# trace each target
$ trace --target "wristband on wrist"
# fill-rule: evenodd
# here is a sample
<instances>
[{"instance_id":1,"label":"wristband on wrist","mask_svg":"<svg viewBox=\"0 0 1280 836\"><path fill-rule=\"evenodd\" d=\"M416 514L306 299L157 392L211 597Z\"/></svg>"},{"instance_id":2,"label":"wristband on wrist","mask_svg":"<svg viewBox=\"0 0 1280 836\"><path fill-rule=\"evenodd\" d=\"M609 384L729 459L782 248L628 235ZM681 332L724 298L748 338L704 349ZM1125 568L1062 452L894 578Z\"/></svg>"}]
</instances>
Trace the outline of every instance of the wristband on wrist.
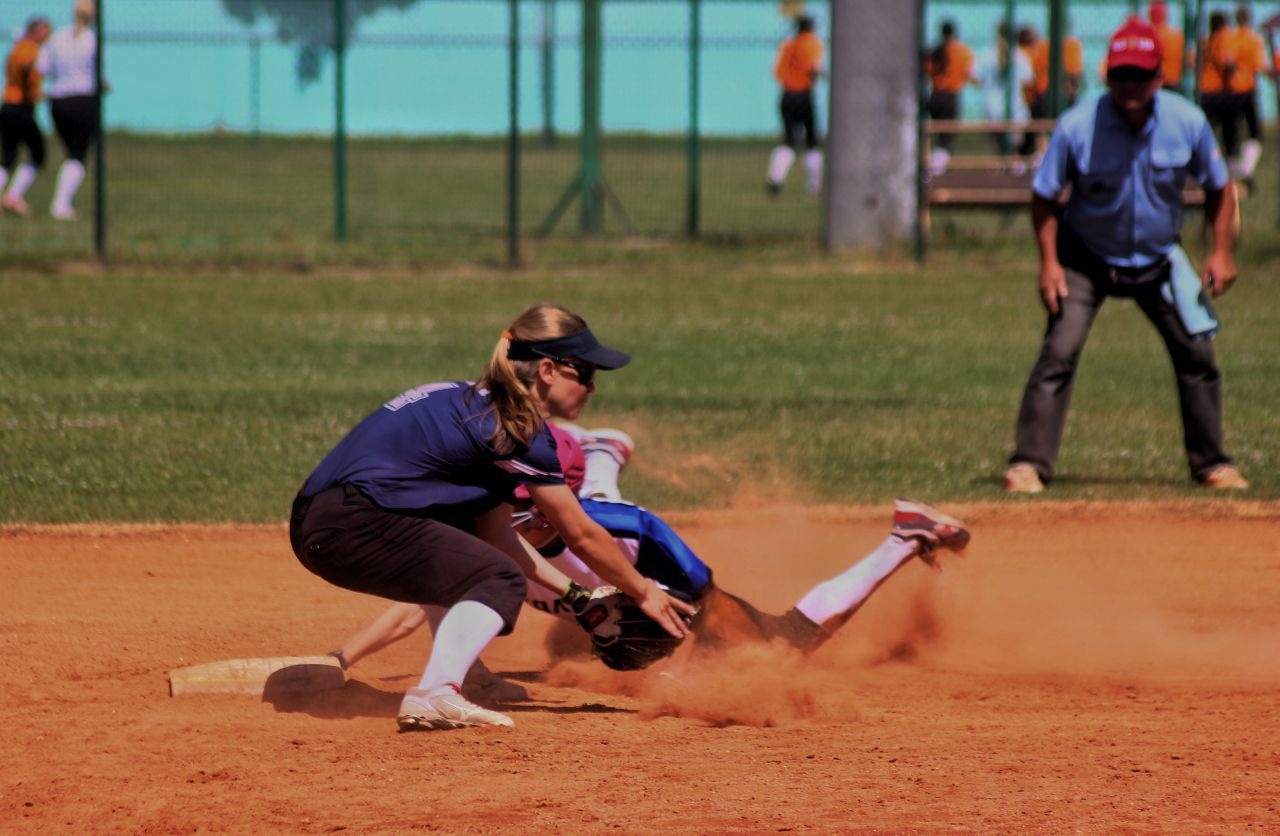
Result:
<instances>
[{"instance_id":1,"label":"wristband on wrist","mask_svg":"<svg viewBox=\"0 0 1280 836\"><path fill-rule=\"evenodd\" d=\"M560 600L567 605L576 614L580 614L586 607L593 592L575 581L570 581L568 587L561 596Z\"/></svg>"}]
</instances>

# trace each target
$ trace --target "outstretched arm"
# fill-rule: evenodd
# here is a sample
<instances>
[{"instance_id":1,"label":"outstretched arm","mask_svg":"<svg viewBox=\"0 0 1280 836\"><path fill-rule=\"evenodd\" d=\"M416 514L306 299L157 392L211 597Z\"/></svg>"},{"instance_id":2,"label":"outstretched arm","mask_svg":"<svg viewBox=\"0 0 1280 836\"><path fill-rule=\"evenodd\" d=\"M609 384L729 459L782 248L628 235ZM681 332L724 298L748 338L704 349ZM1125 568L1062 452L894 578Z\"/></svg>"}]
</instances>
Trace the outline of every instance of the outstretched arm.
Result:
<instances>
[{"instance_id":1,"label":"outstretched arm","mask_svg":"<svg viewBox=\"0 0 1280 836\"><path fill-rule=\"evenodd\" d=\"M643 577L621 552L610 534L587 515L573 493L565 485L545 486L530 485L529 489L534 501L571 550L604 580L635 600L642 610L674 636L682 637L689 633L679 614L693 615L693 606L668 595L653 580Z\"/></svg>"},{"instance_id":2,"label":"outstretched arm","mask_svg":"<svg viewBox=\"0 0 1280 836\"><path fill-rule=\"evenodd\" d=\"M407 603L396 603L383 612L372 622L361 629L344 643L339 651L334 651L345 668L352 666L365 657L409 636L427 622L426 606Z\"/></svg>"}]
</instances>

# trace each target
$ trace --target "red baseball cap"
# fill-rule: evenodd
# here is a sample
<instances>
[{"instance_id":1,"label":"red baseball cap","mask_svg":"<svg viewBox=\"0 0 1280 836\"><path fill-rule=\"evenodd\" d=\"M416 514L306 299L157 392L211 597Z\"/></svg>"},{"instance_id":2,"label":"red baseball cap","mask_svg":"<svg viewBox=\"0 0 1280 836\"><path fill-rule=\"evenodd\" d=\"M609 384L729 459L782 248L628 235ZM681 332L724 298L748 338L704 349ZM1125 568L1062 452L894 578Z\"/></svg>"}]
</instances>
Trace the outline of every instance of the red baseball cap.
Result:
<instances>
[{"instance_id":1,"label":"red baseball cap","mask_svg":"<svg viewBox=\"0 0 1280 836\"><path fill-rule=\"evenodd\" d=\"M1153 72L1160 66L1162 59L1162 49L1157 32L1152 26L1134 17L1129 20L1112 35L1109 44L1107 60L1107 71L1122 67L1131 67Z\"/></svg>"},{"instance_id":2,"label":"red baseball cap","mask_svg":"<svg viewBox=\"0 0 1280 836\"><path fill-rule=\"evenodd\" d=\"M561 427L548 423L548 427L556 443L557 456L568 487L576 496L582 487L585 476L585 459L581 446L575 437ZM525 499L529 497L528 489L522 484L515 491L516 498Z\"/></svg>"}]
</instances>

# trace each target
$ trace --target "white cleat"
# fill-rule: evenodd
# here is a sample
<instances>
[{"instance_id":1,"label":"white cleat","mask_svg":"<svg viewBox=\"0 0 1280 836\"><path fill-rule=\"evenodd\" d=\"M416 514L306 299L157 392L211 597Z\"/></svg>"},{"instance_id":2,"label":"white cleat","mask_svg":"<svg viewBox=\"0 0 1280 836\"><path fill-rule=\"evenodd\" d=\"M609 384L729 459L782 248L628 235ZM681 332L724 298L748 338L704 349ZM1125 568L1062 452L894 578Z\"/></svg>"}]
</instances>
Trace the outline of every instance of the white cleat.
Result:
<instances>
[{"instance_id":1,"label":"white cleat","mask_svg":"<svg viewBox=\"0 0 1280 836\"><path fill-rule=\"evenodd\" d=\"M397 718L398 727L401 732L418 731L448 730L480 726L514 727L514 721L506 715L477 706L452 689L434 694L420 689L410 688L402 701Z\"/></svg>"},{"instance_id":2,"label":"white cleat","mask_svg":"<svg viewBox=\"0 0 1280 836\"><path fill-rule=\"evenodd\" d=\"M4 212L20 217L29 217L31 213L30 208L24 198L6 195L0 203Z\"/></svg>"}]
</instances>

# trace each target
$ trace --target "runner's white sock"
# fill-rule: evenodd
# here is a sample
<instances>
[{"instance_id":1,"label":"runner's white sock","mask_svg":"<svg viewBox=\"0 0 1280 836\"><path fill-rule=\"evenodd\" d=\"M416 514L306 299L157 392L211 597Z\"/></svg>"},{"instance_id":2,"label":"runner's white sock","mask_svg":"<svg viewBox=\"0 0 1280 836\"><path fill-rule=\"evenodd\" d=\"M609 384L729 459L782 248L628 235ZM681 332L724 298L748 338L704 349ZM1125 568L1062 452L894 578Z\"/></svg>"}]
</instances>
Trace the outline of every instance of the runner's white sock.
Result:
<instances>
[{"instance_id":1,"label":"runner's white sock","mask_svg":"<svg viewBox=\"0 0 1280 836\"><path fill-rule=\"evenodd\" d=\"M788 146L780 145L772 150L769 163L768 181L773 184L780 184L784 182L789 171L796 158L795 151Z\"/></svg>"},{"instance_id":2,"label":"runner's white sock","mask_svg":"<svg viewBox=\"0 0 1280 836\"><path fill-rule=\"evenodd\" d=\"M811 149L805 153L804 162L807 175L808 192L813 195L820 192L822 183L823 153L820 149Z\"/></svg>"},{"instance_id":3,"label":"runner's white sock","mask_svg":"<svg viewBox=\"0 0 1280 836\"><path fill-rule=\"evenodd\" d=\"M918 551L920 545L913 539L904 540L891 535L873 551L840 575L818 584L797 603L795 608L820 626L835 616L849 616L895 571Z\"/></svg>"},{"instance_id":4,"label":"runner's white sock","mask_svg":"<svg viewBox=\"0 0 1280 836\"><path fill-rule=\"evenodd\" d=\"M55 190L55 196L52 206L53 213L65 213L72 211L72 202L85 176L85 170L83 164L73 159L68 159L61 164L57 178Z\"/></svg>"},{"instance_id":5,"label":"runner's white sock","mask_svg":"<svg viewBox=\"0 0 1280 836\"><path fill-rule=\"evenodd\" d=\"M435 630L433 650L417 688L427 691L439 689L452 683L461 686L468 670L491 640L496 637L503 627L502 617L490 607L475 601L462 601L450 608Z\"/></svg>"},{"instance_id":6,"label":"runner's white sock","mask_svg":"<svg viewBox=\"0 0 1280 836\"><path fill-rule=\"evenodd\" d=\"M22 198L27 190L36 178L38 172L34 166L25 162L16 171L9 186L8 196L17 199Z\"/></svg>"}]
</instances>

